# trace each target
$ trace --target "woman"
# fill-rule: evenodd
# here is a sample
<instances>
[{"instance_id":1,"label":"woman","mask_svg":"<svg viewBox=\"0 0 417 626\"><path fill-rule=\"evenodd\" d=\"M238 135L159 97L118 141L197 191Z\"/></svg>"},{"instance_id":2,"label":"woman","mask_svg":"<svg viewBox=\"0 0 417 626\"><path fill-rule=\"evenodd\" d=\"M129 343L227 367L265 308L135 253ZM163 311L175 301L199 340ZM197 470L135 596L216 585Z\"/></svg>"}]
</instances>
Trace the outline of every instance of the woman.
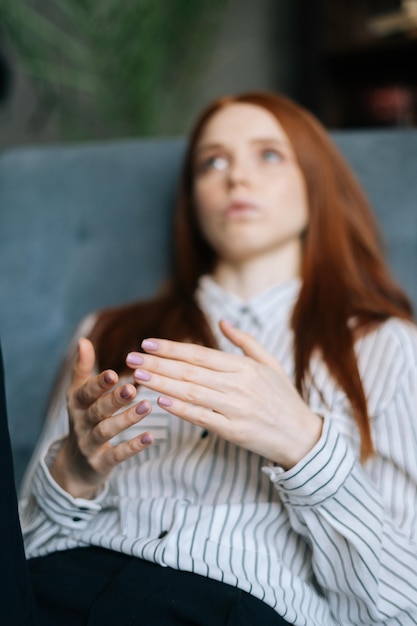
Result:
<instances>
[{"instance_id":1,"label":"woman","mask_svg":"<svg viewBox=\"0 0 417 626\"><path fill-rule=\"evenodd\" d=\"M119 618L120 605L127 607L125 623L351 625L417 623L416 590L417 468L416 454L417 336L407 298L390 277L381 256L374 221L357 182L319 124L308 113L286 99L270 94L255 93L218 100L203 113L191 136L179 194L176 241L176 261L170 286L155 300L104 312L89 319L80 331L91 339L81 338L67 393L68 411L52 407L40 457L22 500L22 524L39 608L47 613L51 597L58 598L66 615L75 610L72 597L90 581L83 614ZM73 569L71 593L63 592L59 572L70 563ZM139 595L125 591L129 580Z\"/></svg>"}]
</instances>

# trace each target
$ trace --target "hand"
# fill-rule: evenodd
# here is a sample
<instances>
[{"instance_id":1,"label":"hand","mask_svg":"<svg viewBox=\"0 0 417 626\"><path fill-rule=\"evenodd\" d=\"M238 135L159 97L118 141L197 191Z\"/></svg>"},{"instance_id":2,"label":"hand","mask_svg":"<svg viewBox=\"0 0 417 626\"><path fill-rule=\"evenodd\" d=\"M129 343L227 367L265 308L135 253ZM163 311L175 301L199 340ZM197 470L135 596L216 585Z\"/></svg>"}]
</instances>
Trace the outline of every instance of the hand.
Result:
<instances>
[{"instance_id":1,"label":"hand","mask_svg":"<svg viewBox=\"0 0 417 626\"><path fill-rule=\"evenodd\" d=\"M141 451L153 442L153 434L146 432L127 441L113 446L109 440L130 426L141 421L151 410L151 405L147 400L116 414L124 406L131 403L137 393L134 385L128 384L116 386L120 379L115 371L107 370L96 376L92 376L95 360L94 347L88 339L83 338L79 340L77 360L73 368L71 381L67 394L67 400L69 419L69 433L59 451L50 472L60 486L74 497L92 498L115 466Z\"/></svg>"},{"instance_id":2,"label":"hand","mask_svg":"<svg viewBox=\"0 0 417 626\"><path fill-rule=\"evenodd\" d=\"M287 376L278 360L271 355L251 336L222 321L219 326L224 335L243 351L243 355L232 354L196 345L157 339L148 339L141 344L146 354L130 353L126 361L128 367L135 368L134 377L141 384L162 394L157 403L172 414L212 432L235 444L257 453L287 469L296 464L318 441L322 428L322 419L311 411L304 402Z\"/></svg>"}]
</instances>

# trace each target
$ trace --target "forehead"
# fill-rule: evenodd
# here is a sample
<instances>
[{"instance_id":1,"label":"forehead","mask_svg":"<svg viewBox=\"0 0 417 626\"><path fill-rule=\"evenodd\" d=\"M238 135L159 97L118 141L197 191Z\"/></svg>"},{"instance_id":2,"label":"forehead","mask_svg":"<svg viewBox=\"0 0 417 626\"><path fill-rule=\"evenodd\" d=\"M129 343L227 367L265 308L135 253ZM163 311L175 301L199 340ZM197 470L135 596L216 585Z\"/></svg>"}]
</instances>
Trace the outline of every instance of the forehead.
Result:
<instances>
[{"instance_id":1,"label":"forehead","mask_svg":"<svg viewBox=\"0 0 417 626\"><path fill-rule=\"evenodd\" d=\"M225 143L236 140L255 140L261 138L268 138L280 140L286 143L290 143L286 134L283 128L277 119L267 110L257 105L246 103L233 103L214 113L206 123L201 133L198 143L200 145L206 143Z\"/></svg>"}]
</instances>

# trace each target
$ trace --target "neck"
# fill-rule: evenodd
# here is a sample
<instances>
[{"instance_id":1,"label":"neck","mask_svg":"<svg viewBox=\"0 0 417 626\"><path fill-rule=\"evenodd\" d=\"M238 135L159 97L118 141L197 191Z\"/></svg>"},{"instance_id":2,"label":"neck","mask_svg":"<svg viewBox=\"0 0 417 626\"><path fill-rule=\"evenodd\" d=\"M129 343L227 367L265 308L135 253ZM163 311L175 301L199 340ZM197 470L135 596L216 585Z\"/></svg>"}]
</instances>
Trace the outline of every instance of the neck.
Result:
<instances>
[{"instance_id":1,"label":"neck","mask_svg":"<svg viewBox=\"0 0 417 626\"><path fill-rule=\"evenodd\" d=\"M213 279L226 290L244 299L248 299L269 288L296 278L300 276L300 254L295 254L291 249L268 255L241 261L219 260L212 274Z\"/></svg>"}]
</instances>

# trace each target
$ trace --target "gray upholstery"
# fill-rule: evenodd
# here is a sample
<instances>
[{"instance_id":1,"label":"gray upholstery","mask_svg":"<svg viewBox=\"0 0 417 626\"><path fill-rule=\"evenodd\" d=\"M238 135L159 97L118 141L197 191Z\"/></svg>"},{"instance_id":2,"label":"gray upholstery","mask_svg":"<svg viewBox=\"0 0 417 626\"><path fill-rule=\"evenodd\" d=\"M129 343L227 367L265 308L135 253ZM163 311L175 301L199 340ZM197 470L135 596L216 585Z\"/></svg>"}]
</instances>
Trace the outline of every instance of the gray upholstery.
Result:
<instances>
[{"instance_id":1,"label":"gray upholstery","mask_svg":"<svg viewBox=\"0 0 417 626\"><path fill-rule=\"evenodd\" d=\"M0 330L3 346L11 434L18 482L41 428L48 394L66 346L79 320L91 310L153 294L162 282L170 263L172 203L184 145L183 139L130 141L9 150L0 156L0 297ZM387 252L397 278L404 284L417 302L417 131L363 131L334 134L334 138L357 172L373 202L387 241Z\"/></svg>"}]
</instances>

